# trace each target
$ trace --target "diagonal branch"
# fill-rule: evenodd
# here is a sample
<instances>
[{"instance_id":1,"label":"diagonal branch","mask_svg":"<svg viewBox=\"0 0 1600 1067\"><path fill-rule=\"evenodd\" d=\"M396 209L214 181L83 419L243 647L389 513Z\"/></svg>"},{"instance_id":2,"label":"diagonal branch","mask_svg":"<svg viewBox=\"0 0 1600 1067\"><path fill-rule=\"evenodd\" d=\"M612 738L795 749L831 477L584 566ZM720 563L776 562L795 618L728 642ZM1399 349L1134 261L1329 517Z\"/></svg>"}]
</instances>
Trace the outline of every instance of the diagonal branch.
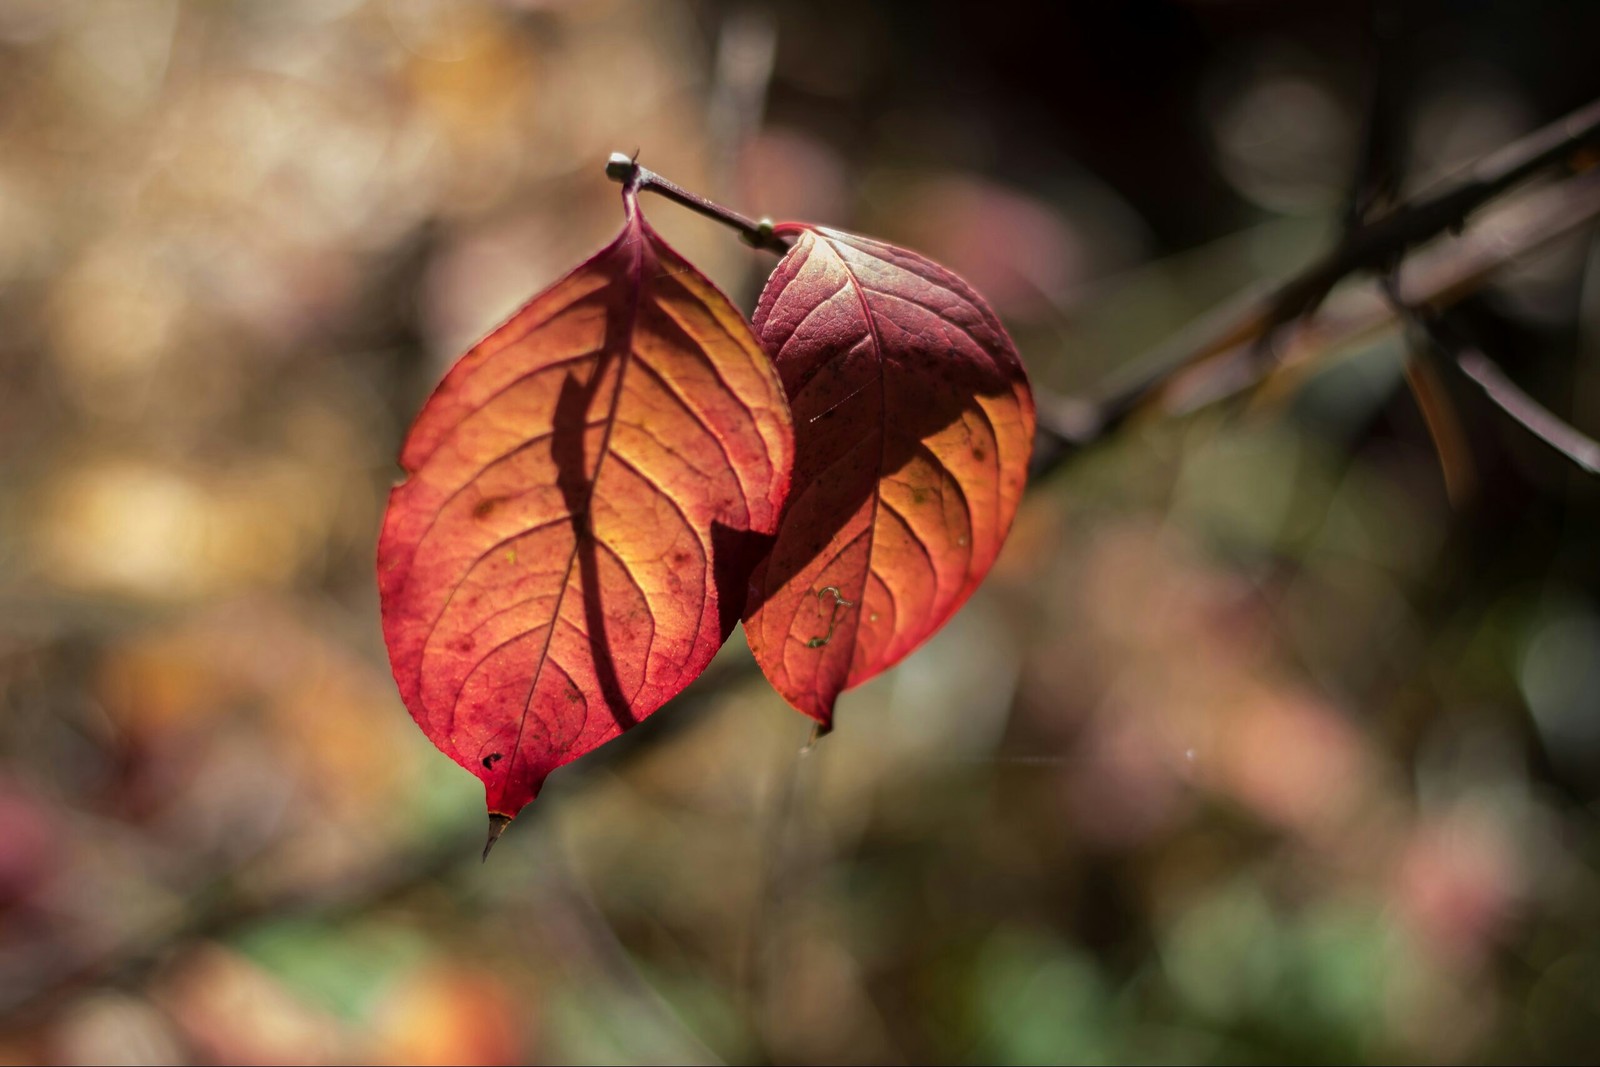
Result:
<instances>
[{"instance_id":1,"label":"diagonal branch","mask_svg":"<svg viewBox=\"0 0 1600 1067\"><path fill-rule=\"evenodd\" d=\"M1272 373L1268 341L1279 329L1297 321L1304 325L1341 280L1367 270L1383 271L1425 243L1445 233L1461 231L1473 213L1540 171L1582 161L1583 153L1600 148L1600 104L1600 99L1478 161L1462 177L1438 190L1350 228L1331 250L1263 296L1249 298L1202 322L1195 338L1187 334L1140 362L1145 368L1129 382L1092 401L1040 399L1041 430L1031 476L1048 474L1078 452L1115 432L1134 414L1152 407L1192 406L1246 389ZM1465 274L1480 279L1487 271L1599 214L1600 202L1593 183L1581 180L1561 205L1525 225L1517 241L1470 249L1475 271L1457 271L1446 261L1436 266L1438 289L1413 302L1460 295ZM1387 309L1366 325L1384 325L1394 317Z\"/></svg>"},{"instance_id":2,"label":"diagonal branch","mask_svg":"<svg viewBox=\"0 0 1600 1067\"><path fill-rule=\"evenodd\" d=\"M1557 417L1510 381L1494 362L1477 349L1464 348L1455 354L1455 362L1461 372L1480 386L1489 399L1534 435L1590 474L1600 474L1600 445Z\"/></svg>"},{"instance_id":3,"label":"diagonal branch","mask_svg":"<svg viewBox=\"0 0 1600 1067\"><path fill-rule=\"evenodd\" d=\"M1396 310L1417 327L1434 353L1452 365L1481 389L1490 401L1541 441L1590 474L1600 474L1600 445L1553 413L1515 384L1498 365L1479 349L1452 331L1438 315L1407 304L1394 288L1386 288L1386 294Z\"/></svg>"}]
</instances>

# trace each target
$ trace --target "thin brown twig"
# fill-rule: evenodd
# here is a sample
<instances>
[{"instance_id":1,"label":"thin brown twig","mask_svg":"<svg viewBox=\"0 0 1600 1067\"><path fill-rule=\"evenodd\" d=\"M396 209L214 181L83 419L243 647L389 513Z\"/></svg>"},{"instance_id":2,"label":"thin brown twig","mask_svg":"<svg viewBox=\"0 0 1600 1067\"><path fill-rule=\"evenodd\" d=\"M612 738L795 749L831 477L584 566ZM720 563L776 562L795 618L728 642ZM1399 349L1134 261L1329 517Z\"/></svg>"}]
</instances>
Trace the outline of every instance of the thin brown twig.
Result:
<instances>
[{"instance_id":1,"label":"thin brown twig","mask_svg":"<svg viewBox=\"0 0 1600 1067\"><path fill-rule=\"evenodd\" d=\"M757 221L687 190L643 166L626 153L616 152L608 160L605 172L609 178L637 190L654 192L691 210L737 231L745 242L755 247L783 255L790 247L788 240L775 234L770 219Z\"/></svg>"},{"instance_id":2,"label":"thin brown twig","mask_svg":"<svg viewBox=\"0 0 1600 1067\"><path fill-rule=\"evenodd\" d=\"M1466 436L1461 420L1441 380L1434 360L1424 353L1415 351L1404 363L1404 374L1438 456L1447 498L1455 507L1463 507L1474 495L1477 488L1477 478Z\"/></svg>"},{"instance_id":3,"label":"thin brown twig","mask_svg":"<svg viewBox=\"0 0 1600 1067\"><path fill-rule=\"evenodd\" d=\"M1436 346L1412 343L1404 365L1404 374L1433 443L1440 466L1447 497L1457 507L1464 506L1476 491L1476 471L1459 416L1440 375L1444 362L1440 359ZM1379 280L1379 287L1387 303L1402 321L1416 325L1417 311L1405 302L1400 290L1400 275L1398 267Z\"/></svg>"}]
</instances>

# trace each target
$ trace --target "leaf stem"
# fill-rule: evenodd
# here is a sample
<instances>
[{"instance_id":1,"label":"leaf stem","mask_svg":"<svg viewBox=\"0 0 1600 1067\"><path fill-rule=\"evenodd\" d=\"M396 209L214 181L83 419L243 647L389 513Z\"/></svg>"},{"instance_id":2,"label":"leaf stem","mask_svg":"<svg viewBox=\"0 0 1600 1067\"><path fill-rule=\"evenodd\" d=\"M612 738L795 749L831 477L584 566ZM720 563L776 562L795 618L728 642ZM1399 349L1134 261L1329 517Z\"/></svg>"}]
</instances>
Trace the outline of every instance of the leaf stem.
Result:
<instances>
[{"instance_id":1,"label":"leaf stem","mask_svg":"<svg viewBox=\"0 0 1600 1067\"><path fill-rule=\"evenodd\" d=\"M757 221L691 192L637 163L636 159L620 152L612 154L606 166L606 175L613 180L640 191L652 191L704 216L735 230L748 245L782 255L790 249L788 240L775 234L770 218Z\"/></svg>"}]
</instances>

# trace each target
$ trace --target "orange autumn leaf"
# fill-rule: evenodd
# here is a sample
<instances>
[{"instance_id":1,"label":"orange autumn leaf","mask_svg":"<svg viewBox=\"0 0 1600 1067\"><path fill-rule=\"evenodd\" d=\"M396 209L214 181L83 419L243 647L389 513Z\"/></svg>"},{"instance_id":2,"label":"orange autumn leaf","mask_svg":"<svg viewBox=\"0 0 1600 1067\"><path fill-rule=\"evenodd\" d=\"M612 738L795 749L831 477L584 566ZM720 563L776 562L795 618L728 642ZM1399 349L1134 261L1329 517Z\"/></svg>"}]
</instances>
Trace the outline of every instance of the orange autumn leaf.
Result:
<instances>
[{"instance_id":1,"label":"orange autumn leaf","mask_svg":"<svg viewBox=\"0 0 1600 1067\"><path fill-rule=\"evenodd\" d=\"M427 402L407 436L400 460L409 477L392 491L377 553L384 632L398 689L415 720L436 746L484 781L492 825L499 827L535 797L548 774L642 721L702 672L738 618L751 562L776 524L792 465L792 429L781 386L745 321L713 284L671 249L641 217L633 188L624 190L626 222L614 242L535 298L460 360Z\"/></svg>"},{"instance_id":2,"label":"orange autumn leaf","mask_svg":"<svg viewBox=\"0 0 1600 1067\"><path fill-rule=\"evenodd\" d=\"M1009 530L1025 485L1034 432L1034 405L1024 369L1003 327L983 299L951 272L913 253L863 237L788 223L774 232L796 240L767 283L754 318L756 331L782 377L794 417L797 457L791 494L770 554L753 574L744 623L752 651L768 679L790 703L830 729L837 695L895 664L939 629L970 596L992 565Z\"/></svg>"}]
</instances>

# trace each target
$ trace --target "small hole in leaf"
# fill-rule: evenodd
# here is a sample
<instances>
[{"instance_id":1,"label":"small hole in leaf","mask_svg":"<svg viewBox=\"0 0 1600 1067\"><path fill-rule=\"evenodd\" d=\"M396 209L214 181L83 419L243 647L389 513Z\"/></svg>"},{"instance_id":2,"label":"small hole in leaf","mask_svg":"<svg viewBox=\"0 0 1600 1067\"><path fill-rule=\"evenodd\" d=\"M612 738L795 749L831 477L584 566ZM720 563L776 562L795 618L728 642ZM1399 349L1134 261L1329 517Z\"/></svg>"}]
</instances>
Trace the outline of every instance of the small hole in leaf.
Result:
<instances>
[{"instance_id":1,"label":"small hole in leaf","mask_svg":"<svg viewBox=\"0 0 1600 1067\"><path fill-rule=\"evenodd\" d=\"M481 761L484 768L489 769L498 761L503 758L503 754L496 752L484 757Z\"/></svg>"}]
</instances>

